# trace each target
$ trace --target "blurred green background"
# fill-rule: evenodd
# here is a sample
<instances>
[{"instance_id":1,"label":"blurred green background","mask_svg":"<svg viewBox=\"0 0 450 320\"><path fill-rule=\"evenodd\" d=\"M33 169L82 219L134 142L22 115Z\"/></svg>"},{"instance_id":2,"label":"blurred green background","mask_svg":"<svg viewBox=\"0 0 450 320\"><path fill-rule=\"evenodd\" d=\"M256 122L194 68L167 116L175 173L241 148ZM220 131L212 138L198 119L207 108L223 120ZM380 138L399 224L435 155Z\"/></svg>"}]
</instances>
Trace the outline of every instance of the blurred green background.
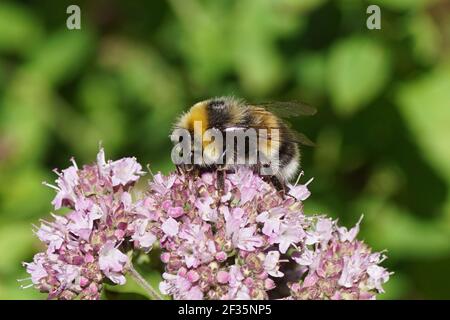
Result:
<instances>
[{"instance_id":1,"label":"blurred green background","mask_svg":"<svg viewBox=\"0 0 450 320\"><path fill-rule=\"evenodd\" d=\"M149 163L153 170L172 171L168 134L172 121L180 112L199 100L214 96L232 94L250 101L303 100L319 109L316 117L293 120L294 126L316 140L316 148L304 148L302 164L307 179L314 177L311 197L306 203L307 213L326 213L348 226L353 225L361 214L365 215L360 236L377 250L388 249L389 258L385 264L395 272L381 299L450 299L450 1L416 0L365 1L357 0L276 0L212 1L188 0L154 1L0 1L0 299L25 299L44 298L34 289L21 290L16 279L26 277L20 261L29 261L41 247L31 231L31 224L48 215L54 192L40 183L55 180L50 169L68 167L71 155L80 163L93 162L101 140L109 158L135 155L142 164ZM66 29L66 7L75 2L81 7L81 30ZM382 30L368 30L366 9L369 4L381 5ZM147 276L157 283L157 270ZM125 290L135 290L131 282Z\"/></svg>"}]
</instances>

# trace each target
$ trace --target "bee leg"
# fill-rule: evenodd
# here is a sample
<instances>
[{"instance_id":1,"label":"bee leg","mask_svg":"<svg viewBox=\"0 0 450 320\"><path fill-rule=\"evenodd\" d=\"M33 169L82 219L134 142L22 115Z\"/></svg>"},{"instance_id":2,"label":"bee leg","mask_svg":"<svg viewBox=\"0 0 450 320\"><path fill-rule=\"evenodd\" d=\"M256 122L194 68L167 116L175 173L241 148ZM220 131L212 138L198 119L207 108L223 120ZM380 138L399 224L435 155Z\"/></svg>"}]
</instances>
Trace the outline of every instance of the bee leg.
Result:
<instances>
[{"instance_id":1,"label":"bee leg","mask_svg":"<svg viewBox=\"0 0 450 320\"><path fill-rule=\"evenodd\" d=\"M180 175L184 175L193 179L194 179L201 174L200 170L196 166L189 164L183 164L176 167L177 171Z\"/></svg>"},{"instance_id":2,"label":"bee leg","mask_svg":"<svg viewBox=\"0 0 450 320\"><path fill-rule=\"evenodd\" d=\"M185 164L184 167L184 172L188 175L192 177L195 177L197 173L197 169L194 165L190 164Z\"/></svg>"},{"instance_id":3,"label":"bee leg","mask_svg":"<svg viewBox=\"0 0 450 320\"><path fill-rule=\"evenodd\" d=\"M224 194L225 188L225 177L228 171L228 169L226 165L222 164L218 164L216 165L217 185L217 189L218 187L220 197Z\"/></svg>"},{"instance_id":4,"label":"bee leg","mask_svg":"<svg viewBox=\"0 0 450 320\"><path fill-rule=\"evenodd\" d=\"M271 176L270 179L270 180L273 185L278 191L282 191L284 195L285 193L286 195L286 184L281 181L280 180L279 178L275 176Z\"/></svg>"},{"instance_id":5,"label":"bee leg","mask_svg":"<svg viewBox=\"0 0 450 320\"><path fill-rule=\"evenodd\" d=\"M224 192L225 184L225 171L220 169L218 169L217 172L217 187L219 192L219 196L222 196Z\"/></svg>"}]
</instances>

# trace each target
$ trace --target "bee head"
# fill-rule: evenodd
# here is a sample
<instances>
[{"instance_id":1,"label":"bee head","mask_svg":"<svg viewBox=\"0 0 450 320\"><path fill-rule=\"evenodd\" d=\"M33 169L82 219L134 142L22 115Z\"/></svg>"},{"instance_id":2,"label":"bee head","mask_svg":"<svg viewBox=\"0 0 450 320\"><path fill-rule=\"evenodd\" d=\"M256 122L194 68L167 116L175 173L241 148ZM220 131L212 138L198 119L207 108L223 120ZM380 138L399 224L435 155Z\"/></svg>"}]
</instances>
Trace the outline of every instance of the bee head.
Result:
<instances>
[{"instance_id":1,"label":"bee head","mask_svg":"<svg viewBox=\"0 0 450 320\"><path fill-rule=\"evenodd\" d=\"M233 111L235 107L236 103L233 98L225 97L221 97L219 98L214 98L206 101L206 106L208 121L208 128L215 128L221 130L225 129L232 119Z\"/></svg>"}]
</instances>

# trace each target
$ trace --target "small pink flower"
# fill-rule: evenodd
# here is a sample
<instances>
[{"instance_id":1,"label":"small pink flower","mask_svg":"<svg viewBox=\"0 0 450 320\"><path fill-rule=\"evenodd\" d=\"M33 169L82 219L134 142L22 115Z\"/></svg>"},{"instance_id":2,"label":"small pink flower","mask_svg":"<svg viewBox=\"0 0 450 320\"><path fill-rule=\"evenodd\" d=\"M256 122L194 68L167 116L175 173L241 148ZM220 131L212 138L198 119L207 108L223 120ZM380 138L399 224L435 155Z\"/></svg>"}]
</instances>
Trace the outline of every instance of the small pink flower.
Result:
<instances>
[{"instance_id":1,"label":"small pink flower","mask_svg":"<svg viewBox=\"0 0 450 320\"><path fill-rule=\"evenodd\" d=\"M195 270L190 270L187 274L187 279L191 282L193 283L198 281L200 277L198 273L199 272L193 271Z\"/></svg>"},{"instance_id":2,"label":"small pink flower","mask_svg":"<svg viewBox=\"0 0 450 320\"><path fill-rule=\"evenodd\" d=\"M167 264L169 262L170 258L170 253L166 252L165 252L161 254L160 258L162 262Z\"/></svg>"},{"instance_id":3,"label":"small pink flower","mask_svg":"<svg viewBox=\"0 0 450 320\"><path fill-rule=\"evenodd\" d=\"M225 219L226 223L226 232L227 236L231 236L231 235L236 233L240 231L241 226L245 226L246 222L245 215L245 211L241 208L233 208L230 213L230 211L228 207L221 207L221 212L223 215Z\"/></svg>"},{"instance_id":4,"label":"small pink flower","mask_svg":"<svg viewBox=\"0 0 450 320\"><path fill-rule=\"evenodd\" d=\"M202 219L206 221L216 221L217 219L217 209L211 207L212 204L214 204L214 200L210 197L205 197L201 198L198 198L195 202L195 207L199 210L199 214Z\"/></svg>"},{"instance_id":5,"label":"small pink flower","mask_svg":"<svg viewBox=\"0 0 450 320\"><path fill-rule=\"evenodd\" d=\"M176 220L172 218L168 218L162 225L161 228L164 233L168 236L172 236L172 237L177 235L179 231L179 224Z\"/></svg>"},{"instance_id":6,"label":"small pink flower","mask_svg":"<svg viewBox=\"0 0 450 320\"><path fill-rule=\"evenodd\" d=\"M360 224L363 218L363 215L362 215L356 225L348 231L346 227L340 227L337 229L339 234L340 240L344 242L346 241L350 242L354 241L354 240L359 232Z\"/></svg>"},{"instance_id":7,"label":"small pink flower","mask_svg":"<svg viewBox=\"0 0 450 320\"><path fill-rule=\"evenodd\" d=\"M367 273L369 276L368 284L369 288L374 288L378 290L379 292L384 293L384 291L382 287L382 284L388 281L390 276L390 273L384 268L377 265L370 265L367 269Z\"/></svg>"},{"instance_id":8,"label":"small pink flower","mask_svg":"<svg viewBox=\"0 0 450 320\"><path fill-rule=\"evenodd\" d=\"M137 219L133 224L134 228L134 232L131 238L139 247L144 249L145 250L150 250L157 239L155 235L151 232L147 231L148 221L147 219Z\"/></svg>"},{"instance_id":9,"label":"small pink flower","mask_svg":"<svg viewBox=\"0 0 450 320\"><path fill-rule=\"evenodd\" d=\"M307 187L312 181L314 179L310 179L306 184L302 185L290 185L288 184L289 189L288 194L293 197L297 200L299 201L303 201L307 199L311 194Z\"/></svg>"},{"instance_id":10,"label":"small pink flower","mask_svg":"<svg viewBox=\"0 0 450 320\"><path fill-rule=\"evenodd\" d=\"M72 265L66 264L62 265L60 271L57 276L58 281L64 285L68 286L69 285L73 283L77 278L79 278L81 271L80 267Z\"/></svg>"},{"instance_id":11,"label":"small pink flower","mask_svg":"<svg viewBox=\"0 0 450 320\"><path fill-rule=\"evenodd\" d=\"M304 281L303 283L303 287L307 288L315 285L319 279L318 275L314 272L313 272L311 273L310 273L306 276Z\"/></svg>"},{"instance_id":12,"label":"small pink flower","mask_svg":"<svg viewBox=\"0 0 450 320\"><path fill-rule=\"evenodd\" d=\"M267 290L271 290L275 288L276 286L275 282L272 279L268 278L264 280L264 288Z\"/></svg>"},{"instance_id":13,"label":"small pink flower","mask_svg":"<svg viewBox=\"0 0 450 320\"><path fill-rule=\"evenodd\" d=\"M152 183L150 183L150 188L161 195L164 195L168 193L174 184L175 180L176 180L176 176L174 175L167 177L162 176L164 175L157 173L154 177Z\"/></svg>"},{"instance_id":14,"label":"small pink flower","mask_svg":"<svg viewBox=\"0 0 450 320\"><path fill-rule=\"evenodd\" d=\"M222 252L218 252L215 256L216 259L220 262L224 262L227 258L227 254L225 252L221 251Z\"/></svg>"},{"instance_id":15,"label":"small pink flower","mask_svg":"<svg viewBox=\"0 0 450 320\"><path fill-rule=\"evenodd\" d=\"M66 236L67 226L66 228L67 220L63 217L62 223L54 222L55 223L50 223L43 221L40 227L36 232L37 237L42 241L46 243L48 247L47 252L52 254L56 250L60 249L63 244L66 240Z\"/></svg>"},{"instance_id":16,"label":"small pink flower","mask_svg":"<svg viewBox=\"0 0 450 320\"><path fill-rule=\"evenodd\" d=\"M198 286L197 286L190 288L185 297L186 300L203 300L203 293Z\"/></svg>"},{"instance_id":17,"label":"small pink flower","mask_svg":"<svg viewBox=\"0 0 450 320\"><path fill-rule=\"evenodd\" d=\"M59 176L56 181L57 187L47 184L49 186L57 190L58 192L52 203L56 210L60 208L67 203L75 204L77 197L74 188L78 185L79 181L78 170L76 163L72 159L73 166L61 171L63 173L58 173L55 169L55 171Z\"/></svg>"},{"instance_id":18,"label":"small pink flower","mask_svg":"<svg viewBox=\"0 0 450 320\"><path fill-rule=\"evenodd\" d=\"M128 257L117 249L114 242L111 241L104 244L100 251L99 256L99 266L103 273L115 283L120 284L125 284L125 278L122 273L125 266L128 261Z\"/></svg>"},{"instance_id":19,"label":"small pink flower","mask_svg":"<svg viewBox=\"0 0 450 320\"><path fill-rule=\"evenodd\" d=\"M184 211L182 207L170 207L167 212L168 215L173 218L177 218L183 215L184 213Z\"/></svg>"},{"instance_id":20,"label":"small pink flower","mask_svg":"<svg viewBox=\"0 0 450 320\"><path fill-rule=\"evenodd\" d=\"M332 234L333 222L329 219L318 218L318 220L316 224L315 229L313 232L308 232L306 236L306 244L311 245L311 244L320 243L324 244L330 240L332 236Z\"/></svg>"},{"instance_id":21,"label":"small pink flower","mask_svg":"<svg viewBox=\"0 0 450 320\"><path fill-rule=\"evenodd\" d=\"M267 253L264 263L264 267L267 273L272 276L275 277L282 277L285 275L280 271L279 270L279 264L280 252L278 251L271 251Z\"/></svg>"},{"instance_id":22,"label":"small pink flower","mask_svg":"<svg viewBox=\"0 0 450 320\"><path fill-rule=\"evenodd\" d=\"M338 282L340 285L349 288L351 288L361 275L364 271L362 263L363 263L361 257L357 254L350 257L344 256L344 265L341 276Z\"/></svg>"},{"instance_id":23,"label":"small pink flower","mask_svg":"<svg viewBox=\"0 0 450 320\"><path fill-rule=\"evenodd\" d=\"M256 219L257 222L261 222L264 223L264 227L263 227L262 231L265 235L270 236L279 232L279 231L283 216L285 215L286 211L283 207L276 207L269 210L270 211L265 211L258 215Z\"/></svg>"},{"instance_id":24,"label":"small pink flower","mask_svg":"<svg viewBox=\"0 0 450 320\"><path fill-rule=\"evenodd\" d=\"M278 233L274 238L274 243L279 243L279 251L282 253L286 253L288 249L291 245L300 241L304 238L304 231L298 226L294 224L288 224L284 223L280 225L280 229Z\"/></svg>"},{"instance_id":25,"label":"small pink flower","mask_svg":"<svg viewBox=\"0 0 450 320\"><path fill-rule=\"evenodd\" d=\"M26 268L27 272L31 275L31 279L32 283L36 285L39 284L40 280L48 276L48 274L44 266L45 261L45 257L43 253L39 253L41 254L36 254L33 260L33 262L29 263L23 263Z\"/></svg>"},{"instance_id":26,"label":"small pink flower","mask_svg":"<svg viewBox=\"0 0 450 320\"><path fill-rule=\"evenodd\" d=\"M112 181L112 186L122 185L124 186L130 183L137 181L143 173L141 165L137 163L136 158L125 158L115 161L110 164Z\"/></svg>"},{"instance_id":27,"label":"small pink flower","mask_svg":"<svg viewBox=\"0 0 450 320\"><path fill-rule=\"evenodd\" d=\"M217 275L217 281L222 284L226 284L230 280L230 276L228 272L221 270L220 270Z\"/></svg>"},{"instance_id":28,"label":"small pink flower","mask_svg":"<svg viewBox=\"0 0 450 320\"><path fill-rule=\"evenodd\" d=\"M261 247L264 243L262 237L255 234L256 229L255 225L250 227L240 229L237 233L235 233L233 237L233 241L236 246L237 247L243 250L250 251L254 251L257 247Z\"/></svg>"},{"instance_id":29,"label":"small pink flower","mask_svg":"<svg viewBox=\"0 0 450 320\"><path fill-rule=\"evenodd\" d=\"M93 227L94 221L101 218L102 214L101 209L97 205L91 204L86 211L79 210L70 212L68 215L70 222L67 227L72 233L87 241L88 241L92 231Z\"/></svg>"},{"instance_id":30,"label":"small pink flower","mask_svg":"<svg viewBox=\"0 0 450 320\"><path fill-rule=\"evenodd\" d=\"M313 264L315 262L316 258L316 253L313 251L306 248L305 248L303 252L298 256L294 256L293 259L296 262L300 265L305 266L309 266Z\"/></svg>"}]
</instances>

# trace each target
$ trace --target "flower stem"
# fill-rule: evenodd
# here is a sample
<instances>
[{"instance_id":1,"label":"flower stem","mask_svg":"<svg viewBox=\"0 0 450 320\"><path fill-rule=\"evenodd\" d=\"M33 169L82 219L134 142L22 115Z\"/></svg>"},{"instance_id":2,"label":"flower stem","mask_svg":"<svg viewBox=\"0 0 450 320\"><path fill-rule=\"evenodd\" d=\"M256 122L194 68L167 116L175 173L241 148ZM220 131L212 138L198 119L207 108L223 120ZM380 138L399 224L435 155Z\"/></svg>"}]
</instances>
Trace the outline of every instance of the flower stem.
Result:
<instances>
[{"instance_id":1,"label":"flower stem","mask_svg":"<svg viewBox=\"0 0 450 320\"><path fill-rule=\"evenodd\" d=\"M130 259L128 266L129 270L129 271L131 275L136 282L138 284L143 288L153 301L154 300L163 300L163 299L159 293L150 285L134 267Z\"/></svg>"}]
</instances>

